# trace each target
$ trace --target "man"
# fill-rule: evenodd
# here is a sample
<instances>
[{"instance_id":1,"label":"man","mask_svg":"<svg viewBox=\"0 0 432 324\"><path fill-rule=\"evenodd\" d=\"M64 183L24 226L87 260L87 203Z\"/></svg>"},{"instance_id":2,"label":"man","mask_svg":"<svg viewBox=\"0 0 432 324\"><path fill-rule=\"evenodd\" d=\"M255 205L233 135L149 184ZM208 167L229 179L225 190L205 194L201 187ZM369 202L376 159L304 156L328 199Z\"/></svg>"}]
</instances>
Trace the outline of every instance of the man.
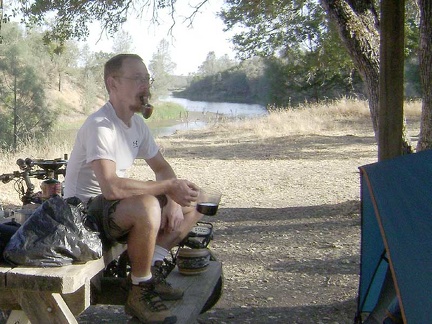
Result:
<instances>
[{"instance_id":1,"label":"man","mask_svg":"<svg viewBox=\"0 0 432 324\"><path fill-rule=\"evenodd\" d=\"M65 197L75 196L88 203L88 215L95 220L104 240L126 242L131 266L131 284L125 310L128 314L138 317L142 322L163 323L174 323L176 319L160 300L180 299L183 293L167 284L165 280L155 275L168 251L185 237L189 231L202 216L191 205L198 197L198 187L189 181L177 179L174 171L161 154L142 117L137 114L147 107L150 94L150 77L146 67L139 55L129 54L120 54L112 58L105 64L104 79L109 96L109 100L101 109L89 116L79 131L68 163L65 184ZM125 171L131 167L135 158L143 158L155 174L156 181L143 181L125 178Z\"/></svg>"}]
</instances>

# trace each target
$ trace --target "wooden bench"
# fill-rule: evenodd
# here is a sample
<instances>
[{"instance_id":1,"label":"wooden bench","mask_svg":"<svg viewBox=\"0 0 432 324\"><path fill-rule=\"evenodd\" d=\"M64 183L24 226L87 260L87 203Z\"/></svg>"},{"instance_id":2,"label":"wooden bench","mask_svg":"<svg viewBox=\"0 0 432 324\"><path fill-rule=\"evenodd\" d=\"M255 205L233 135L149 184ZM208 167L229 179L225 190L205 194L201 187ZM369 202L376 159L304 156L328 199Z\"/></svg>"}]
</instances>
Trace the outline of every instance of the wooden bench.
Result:
<instances>
[{"instance_id":1,"label":"wooden bench","mask_svg":"<svg viewBox=\"0 0 432 324\"><path fill-rule=\"evenodd\" d=\"M209 298L215 298L215 304L222 293L223 286L222 269L222 264L218 261L210 261L207 271L196 276L185 276L179 273L177 269L174 269L168 277L168 281L173 284L173 286L183 289L185 293L184 297L179 301L166 302L172 313L177 316L177 324L186 324L195 323L196 319L205 305Z\"/></svg>"},{"instance_id":2,"label":"wooden bench","mask_svg":"<svg viewBox=\"0 0 432 324\"><path fill-rule=\"evenodd\" d=\"M182 299L175 301L166 301L164 302L170 309L173 315L177 315L177 324L186 324L195 323L196 318L198 317L210 298L215 304L222 293L223 286L222 267L222 263L218 261L210 261L206 272L192 276L186 276L179 273L177 267L169 274L167 281L175 287L182 289L184 291L184 295ZM125 291L119 289L120 284L118 281L123 279L113 278L102 278L101 283L101 290L103 293L98 295L97 304L120 305L124 305L126 301L127 295ZM139 323L133 320L128 323Z\"/></svg>"},{"instance_id":3,"label":"wooden bench","mask_svg":"<svg viewBox=\"0 0 432 324\"><path fill-rule=\"evenodd\" d=\"M70 323L77 323L76 317L93 304L124 305L127 295L120 287L124 279L105 277L101 275L106 266L125 250L125 246L119 245L104 254L103 258L82 264L48 268L26 267L21 266L13 268L6 266L0 266L0 310L12 310L7 323L51 323L55 324ZM179 273L176 267L171 273L167 280L174 286L184 290L186 295L180 300L166 303L178 320L179 324L194 323L209 298L219 298L222 287L222 267L221 262L211 260L207 271L199 275L193 276L185 276Z\"/></svg>"}]
</instances>

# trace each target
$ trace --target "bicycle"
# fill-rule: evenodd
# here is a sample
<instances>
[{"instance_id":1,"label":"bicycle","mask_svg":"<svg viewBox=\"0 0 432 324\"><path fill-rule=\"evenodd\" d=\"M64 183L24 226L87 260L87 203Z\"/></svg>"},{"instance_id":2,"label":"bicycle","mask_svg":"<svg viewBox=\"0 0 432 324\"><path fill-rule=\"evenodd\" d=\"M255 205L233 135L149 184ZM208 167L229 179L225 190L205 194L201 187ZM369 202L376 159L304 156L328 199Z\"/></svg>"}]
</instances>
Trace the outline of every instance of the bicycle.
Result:
<instances>
[{"instance_id":1,"label":"bicycle","mask_svg":"<svg viewBox=\"0 0 432 324\"><path fill-rule=\"evenodd\" d=\"M34 159L28 158L24 159L20 158L16 162L20 169L11 173L0 174L0 180L5 184L11 181L15 181L14 187L18 194L23 206L31 204L41 204L44 198L48 198L50 194L59 193L59 186L61 190L61 183L58 181L59 175L65 176L66 172L67 158L66 154L63 159L45 160L47 159ZM42 185L42 191L38 192L35 192L35 187L31 180L31 178L42 180L47 186Z\"/></svg>"},{"instance_id":2,"label":"bicycle","mask_svg":"<svg viewBox=\"0 0 432 324\"><path fill-rule=\"evenodd\" d=\"M67 168L67 155L62 158L52 160L42 159L18 159L16 163L20 170L9 173L1 174L0 179L3 183L7 183L11 181L15 181L15 189L18 193L23 206L33 205L36 207L41 204L53 194L62 195L62 184L59 180L59 176L65 176ZM214 237L213 223L200 221L192 229L186 238L170 251L170 256L164 260L163 273L166 278L176 266L186 271L188 275L195 274L205 271L209 261L216 261L216 257L209 248L210 243ZM103 277L124 279L128 276L130 269L129 259L126 250L116 259L109 264L104 271ZM202 314L212 308L218 301L222 295L224 279L222 273L215 286L210 296L207 300L201 311ZM41 191L35 192L35 187L31 180L32 178L42 180ZM1 219L0 216L0 223L12 219L16 219L17 213L11 212ZM30 216L32 209L28 209L24 211L25 216L18 223L24 222L26 218ZM17 211L22 213L23 209ZM182 254L186 254L183 259Z\"/></svg>"}]
</instances>

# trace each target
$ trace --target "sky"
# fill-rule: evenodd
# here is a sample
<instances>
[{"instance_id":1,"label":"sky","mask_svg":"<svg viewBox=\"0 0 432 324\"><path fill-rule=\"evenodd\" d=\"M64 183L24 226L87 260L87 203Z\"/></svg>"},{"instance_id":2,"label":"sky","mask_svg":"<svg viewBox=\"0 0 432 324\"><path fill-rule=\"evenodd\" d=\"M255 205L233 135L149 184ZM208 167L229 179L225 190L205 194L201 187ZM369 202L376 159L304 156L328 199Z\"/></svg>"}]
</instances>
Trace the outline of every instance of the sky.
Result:
<instances>
[{"instance_id":1,"label":"sky","mask_svg":"<svg viewBox=\"0 0 432 324\"><path fill-rule=\"evenodd\" d=\"M137 19L135 15L131 15L127 22L121 28L131 36L133 41L132 50L143 58L146 64L149 63L161 40L165 38L170 44L170 52L172 61L176 64L175 74L180 75L187 75L198 71L198 67L204 62L209 52L214 51L217 58L227 54L231 59L235 59L235 54L233 51L233 47L229 39L233 36L233 32L223 32L224 25L221 19L215 15L221 8L224 0L211 0L203 6L195 18L192 27L188 27L187 23L183 23L184 17L190 15L193 11L189 6L199 0L179 0L176 9L178 13L176 20L176 24L172 32L172 36L168 34L170 28L172 24L171 17L164 13L160 13L161 25L156 26L149 23L150 15ZM112 51L113 39L103 35L99 41L101 28L96 24L92 24L90 37L88 38L87 42L93 51L104 51L108 52Z\"/></svg>"}]
</instances>

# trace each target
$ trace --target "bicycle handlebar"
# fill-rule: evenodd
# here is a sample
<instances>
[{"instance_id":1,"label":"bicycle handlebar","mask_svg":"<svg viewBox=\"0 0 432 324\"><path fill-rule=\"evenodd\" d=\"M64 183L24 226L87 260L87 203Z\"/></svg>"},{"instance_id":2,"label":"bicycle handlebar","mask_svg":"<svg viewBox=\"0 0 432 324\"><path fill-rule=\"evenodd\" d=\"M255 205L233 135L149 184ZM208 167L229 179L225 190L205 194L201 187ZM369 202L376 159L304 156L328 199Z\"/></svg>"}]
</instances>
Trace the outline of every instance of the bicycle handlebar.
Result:
<instances>
[{"instance_id":1,"label":"bicycle handlebar","mask_svg":"<svg viewBox=\"0 0 432 324\"><path fill-rule=\"evenodd\" d=\"M64 176L66 173L66 169L64 168L67 164L67 160L61 159L50 160L42 159L33 159L28 158L24 159L19 158L16 162L20 169L20 171L15 171L11 173L0 174L0 179L3 183L7 183L14 179L20 178L25 179L31 177L31 178L44 179L51 175L53 176L62 175ZM41 169L34 169L35 166L39 167Z\"/></svg>"},{"instance_id":2,"label":"bicycle handlebar","mask_svg":"<svg viewBox=\"0 0 432 324\"><path fill-rule=\"evenodd\" d=\"M48 172L44 170L27 170L22 172L18 171L14 171L13 173L9 173L1 174L0 177L0 181L6 184L7 183L14 179L24 178L28 177L40 179L44 179L48 177ZM65 170L66 169L56 170L55 175L65 175Z\"/></svg>"},{"instance_id":3,"label":"bicycle handlebar","mask_svg":"<svg viewBox=\"0 0 432 324\"><path fill-rule=\"evenodd\" d=\"M11 180L15 178L15 173L11 173L13 174L1 174L0 177L0 181L4 182L2 183L7 183L11 181Z\"/></svg>"},{"instance_id":4,"label":"bicycle handlebar","mask_svg":"<svg viewBox=\"0 0 432 324\"><path fill-rule=\"evenodd\" d=\"M34 197L34 186L31 181L31 178L35 178L41 180L46 180L52 178L58 179L58 175L66 176L67 155L65 155L65 159L56 159L52 160L42 159L32 159L28 158L24 159L19 158L16 162L20 170L10 173L0 174L0 180L5 184L15 179L16 185L15 189L19 194L23 204L28 204L34 202L40 203L40 197ZM22 183L25 182L25 188Z\"/></svg>"}]
</instances>

